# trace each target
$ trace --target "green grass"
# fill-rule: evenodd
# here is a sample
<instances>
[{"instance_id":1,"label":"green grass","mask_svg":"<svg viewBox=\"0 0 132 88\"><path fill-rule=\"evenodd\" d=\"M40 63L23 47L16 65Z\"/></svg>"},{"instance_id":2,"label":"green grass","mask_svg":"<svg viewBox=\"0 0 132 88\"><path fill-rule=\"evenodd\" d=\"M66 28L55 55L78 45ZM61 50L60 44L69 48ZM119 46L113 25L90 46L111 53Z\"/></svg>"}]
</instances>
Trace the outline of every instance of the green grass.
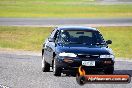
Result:
<instances>
[{"instance_id":1,"label":"green grass","mask_svg":"<svg viewBox=\"0 0 132 88\"><path fill-rule=\"evenodd\" d=\"M42 44L47 37L50 33L52 28L46 27L14 27L4 26L0 26L0 48L7 48L18 49L34 51L41 51L42 45ZM99 28L103 35L106 40L110 39L114 42L113 43L112 45L108 45L111 47L115 53L116 57L121 57L132 58L132 41L132 27L99 27Z\"/></svg>"},{"instance_id":2,"label":"green grass","mask_svg":"<svg viewBox=\"0 0 132 88\"><path fill-rule=\"evenodd\" d=\"M44 41L44 40L49 34L51 28L34 27L4 27L0 26L0 47L3 48L11 48L16 49L31 50L41 50L41 46Z\"/></svg>"},{"instance_id":3,"label":"green grass","mask_svg":"<svg viewBox=\"0 0 132 88\"><path fill-rule=\"evenodd\" d=\"M113 43L112 45L108 45L114 50L115 55L118 57L123 57L132 58L132 26L130 27L100 27L100 31L101 31L105 38L105 40L111 39Z\"/></svg>"},{"instance_id":4,"label":"green grass","mask_svg":"<svg viewBox=\"0 0 132 88\"><path fill-rule=\"evenodd\" d=\"M114 5L97 4L94 0L0 0L0 17L59 17L63 18L70 17L90 18L101 17L132 17L132 6L131 4L123 5L118 4Z\"/></svg>"}]
</instances>

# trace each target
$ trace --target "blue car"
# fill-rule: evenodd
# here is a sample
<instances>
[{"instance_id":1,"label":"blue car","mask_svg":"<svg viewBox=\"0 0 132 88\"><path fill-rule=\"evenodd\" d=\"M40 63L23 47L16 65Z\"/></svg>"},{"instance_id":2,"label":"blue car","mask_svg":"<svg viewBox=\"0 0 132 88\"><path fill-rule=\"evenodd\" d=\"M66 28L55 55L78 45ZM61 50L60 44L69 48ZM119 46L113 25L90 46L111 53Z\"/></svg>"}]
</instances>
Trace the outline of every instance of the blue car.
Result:
<instances>
[{"instance_id":1,"label":"blue car","mask_svg":"<svg viewBox=\"0 0 132 88\"><path fill-rule=\"evenodd\" d=\"M110 40L105 41L98 29L89 27L73 26L65 26L61 27L58 27L54 28L50 35L43 44L42 53L42 71L44 72L48 72L50 71L50 67L52 67L53 71L53 74L56 76L61 76L61 73L75 75L78 70L79 66L83 66L86 72L102 72L106 74L113 74L114 70L114 58L115 58L111 48L108 47L108 44L112 44L112 41Z\"/></svg>"}]
</instances>

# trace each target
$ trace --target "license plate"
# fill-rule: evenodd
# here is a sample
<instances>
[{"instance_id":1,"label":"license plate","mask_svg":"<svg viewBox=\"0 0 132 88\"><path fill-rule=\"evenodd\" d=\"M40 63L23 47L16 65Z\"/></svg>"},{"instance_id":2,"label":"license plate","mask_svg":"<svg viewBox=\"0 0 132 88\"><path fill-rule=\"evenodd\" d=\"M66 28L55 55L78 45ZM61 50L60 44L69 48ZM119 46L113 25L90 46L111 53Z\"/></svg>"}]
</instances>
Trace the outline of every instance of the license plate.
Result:
<instances>
[{"instance_id":1,"label":"license plate","mask_svg":"<svg viewBox=\"0 0 132 88\"><path fill-rule=\"evenodd\" d=\"M87 66L95 66L95 61L82 61L82 65Z\"/></svg>"}]
</instances>

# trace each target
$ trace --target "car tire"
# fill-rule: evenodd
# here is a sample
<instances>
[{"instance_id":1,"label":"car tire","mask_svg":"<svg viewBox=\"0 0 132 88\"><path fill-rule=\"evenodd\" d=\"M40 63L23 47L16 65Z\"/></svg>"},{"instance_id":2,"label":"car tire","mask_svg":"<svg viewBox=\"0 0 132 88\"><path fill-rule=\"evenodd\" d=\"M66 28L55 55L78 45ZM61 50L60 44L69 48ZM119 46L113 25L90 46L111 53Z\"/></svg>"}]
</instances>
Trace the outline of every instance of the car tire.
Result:
<instances>
[{"instance_id":1,"label":"car tire","mask_svg":"<svg viewBox=\"0 0 132 88\"><path fill-rule=\"evenodd\" d=\"M42 71L45 72L49 72L50 70L50 64L45 61L44 56L43 54L42 59Z\"/></svg>"},{"instance_id":2,"label":"car tire","mask_svg":"<svg viewBox=\"0 0 132 88\"><path fill-rule=\"evenodd\" d=\"M53 74L56 76L61 76L61 68L56 66L56 60L54 58L53 65Z\"/></svg>"},{"instance_id":3,"label":"car tire","mask_svg":"<svg viewBox=\"0 0 132 88\"><path fill-rule=\"evenodd\" d=\"M114 67L108 67L110 68L106 68L104 71L105 74L113 74L114 72Z\"/></svg>"}]
</instances>

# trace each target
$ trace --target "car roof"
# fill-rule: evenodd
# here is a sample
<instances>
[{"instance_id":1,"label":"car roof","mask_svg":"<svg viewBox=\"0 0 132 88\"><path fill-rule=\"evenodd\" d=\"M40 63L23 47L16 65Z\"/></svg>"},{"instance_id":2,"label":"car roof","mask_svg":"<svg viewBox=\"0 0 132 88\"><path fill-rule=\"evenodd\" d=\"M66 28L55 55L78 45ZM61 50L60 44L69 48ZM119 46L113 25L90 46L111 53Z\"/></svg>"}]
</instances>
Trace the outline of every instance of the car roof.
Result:
<instances>
[{"instance_id":1,"label":"car roof","mask_svg":"<svg viewBox=\"0 0 132 88\"><path fill-rule=\"evenodd\" d=\"M61 26L56 28L59 30L80 30L93 31L99 31L95 28L82 26Z\"/></svg>"}]
</instances>

